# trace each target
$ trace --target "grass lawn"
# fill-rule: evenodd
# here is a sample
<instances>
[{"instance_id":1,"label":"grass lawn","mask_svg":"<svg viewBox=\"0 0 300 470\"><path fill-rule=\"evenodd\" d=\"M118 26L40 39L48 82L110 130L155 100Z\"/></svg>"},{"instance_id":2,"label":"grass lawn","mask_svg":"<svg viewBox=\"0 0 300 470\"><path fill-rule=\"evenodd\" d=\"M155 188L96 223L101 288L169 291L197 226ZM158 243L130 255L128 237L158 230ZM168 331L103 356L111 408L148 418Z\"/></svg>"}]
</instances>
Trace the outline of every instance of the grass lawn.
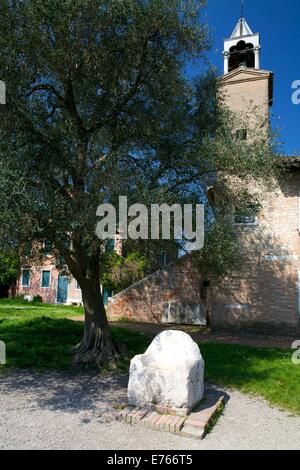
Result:
<instances>
[{"instance_id":1,"label":"grass lawn","mask_svg":"<svg viewBox=\"0 0 300 470\"><path fill-rule=\"evenodd\" d=\"M0 371L4 371L10 368L29 368L53 370L65 370L71 368L71 358L69 354L70 347L80 341L83 331L83 323L65 319L68 317L82 316L82 308L23 303L12 301L0 301L0 340L6 342L7 354L7 364L0 367ZM292 352L274 349L257 348L242 346L207 343L199 345L206 364L206 379L221 385L264 397L271 403L291 411L300 415L300 366L293 365L291 359ZM112 331L115 341L125 344L129 357L143 352L151 341L151 337L143 334L114 327ZM120 368L128 368L128 360L120 363Z\"/></svg>"}]
</instances>

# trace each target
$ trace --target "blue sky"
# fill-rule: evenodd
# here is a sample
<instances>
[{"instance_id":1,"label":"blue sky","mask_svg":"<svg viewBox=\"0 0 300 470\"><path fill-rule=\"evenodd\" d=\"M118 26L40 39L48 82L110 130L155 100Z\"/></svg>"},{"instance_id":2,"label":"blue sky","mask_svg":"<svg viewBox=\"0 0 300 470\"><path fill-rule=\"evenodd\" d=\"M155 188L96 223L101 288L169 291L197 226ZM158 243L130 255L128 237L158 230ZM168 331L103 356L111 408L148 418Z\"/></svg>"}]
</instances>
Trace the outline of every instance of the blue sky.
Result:
<instances>
[{"instance_id":1,"label":"blue sky","mask_svg":"<svg viewBox=\"0 0 300 470\"><path fill-rule=\"evenodd\" d=\"M294 105L291 100L292 91L291 85L294 80L300 80L300 0L245 0L245 17L252 31L261 33L261 44L262 48L261 67L274 72L274 104L271 111L274 116L273 125L281 129L281 139L284 143L285 154L300 154L300 105ZM209 0L205 12L213 34L213 47L208 55L210 62L219 68L221 73L223 69L223 60L222 56L223 46L223 39L230 36L240 16L240 0Z\"/></svg>"}]
</instances>

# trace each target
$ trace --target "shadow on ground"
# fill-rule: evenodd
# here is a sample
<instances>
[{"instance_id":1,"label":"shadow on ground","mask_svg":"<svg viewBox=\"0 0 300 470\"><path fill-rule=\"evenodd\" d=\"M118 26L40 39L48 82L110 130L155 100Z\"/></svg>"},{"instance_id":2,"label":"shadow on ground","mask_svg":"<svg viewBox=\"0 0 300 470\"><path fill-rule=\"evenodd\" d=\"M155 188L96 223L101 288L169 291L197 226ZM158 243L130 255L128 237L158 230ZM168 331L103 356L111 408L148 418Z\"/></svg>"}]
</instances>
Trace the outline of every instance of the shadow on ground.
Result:
<instances>
[{"instance_id":1,"label":"shadow on ground","mask_svg":"<svg viewBox=\"0 0 300 470\"><path fill-rule=\"evenodd\" d=\"M127 402L127 394L128 374L122 373L110 373L104 374L94 371L76 373L56 372L12 371L1 376L0 381L0 389L1 395L10 394L17 396L22 400L30 401L30 412L36 412L40 409L45 409L52 412L71 413L77 413L82 415L80 418L83 423L90 422L92 419L110 416L113 420L118 411L117 403L118 404ZM205 394L212 395L217 398L223 395L225 397L226 403L231 397L218 387L207 382Z\"/></svg>"},{"instance_id":2,"label":"shadow on ground","mask_svg":"<svg viewBox=\"0 0 300 470\"><path fill-rule=\"evenodd\" d=\"M55 412L80 413L84 415L82 421L87 422L93 418L100 417L104 413L112 413L116 410L115 405L126 400L126 395L128 378L126 374L122 373L110 373L104 374L94 371L76 373L20 371L11 371L6 374L2 375L0 379L0 387L1 395L13 393L22 399L30 400L30 411L35 412L40 408Z\"/></svg>"}]
</instances>

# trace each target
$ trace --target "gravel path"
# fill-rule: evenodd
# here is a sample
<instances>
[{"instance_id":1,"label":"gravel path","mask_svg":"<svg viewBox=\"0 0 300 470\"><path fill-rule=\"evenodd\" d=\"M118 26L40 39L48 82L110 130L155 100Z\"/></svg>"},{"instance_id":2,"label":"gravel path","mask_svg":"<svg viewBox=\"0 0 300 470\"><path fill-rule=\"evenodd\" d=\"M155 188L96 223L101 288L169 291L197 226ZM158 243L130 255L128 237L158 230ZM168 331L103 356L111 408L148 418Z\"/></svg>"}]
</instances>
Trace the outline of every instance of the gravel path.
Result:
<instances>
[{"instance_id":1,"label":"gravel path","mask_svg":"<svg viewBox=\"0 0 300 470\"><path fill-rule=\"evenodd\" d=\"M57 373L10 372L0 376L0 449L86 449L129 450L134 449L169 450L216 449L300 449L300 417L293 417L286 413L270 407L265 401L246 396L236 391L227 391L228 401L225 412L212 432L202 442L173 435L130 426L115 422L113 418L116 412L113 406L114 402L124 400L126 396L127 375L113 374L104 376L94 373L69 374Z\"/></svg>"}]
</instances>

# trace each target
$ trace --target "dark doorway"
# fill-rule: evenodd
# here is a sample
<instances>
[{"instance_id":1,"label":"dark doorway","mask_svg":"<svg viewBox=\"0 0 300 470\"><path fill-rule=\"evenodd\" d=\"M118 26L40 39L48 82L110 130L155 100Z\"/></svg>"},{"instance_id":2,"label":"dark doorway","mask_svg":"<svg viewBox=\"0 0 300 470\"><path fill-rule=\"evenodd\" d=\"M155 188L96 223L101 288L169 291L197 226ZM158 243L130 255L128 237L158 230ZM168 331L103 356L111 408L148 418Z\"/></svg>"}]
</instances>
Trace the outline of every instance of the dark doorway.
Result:
<instances>
[{"instance_id":1,"label":"dark doorway","mask_svg":"<svg viewBox=\"0 0 300 470\"><path fill-rule=\"evenodd\" d=\"M9 296L9 286L5 285L0 285L0 298L8 298Z\"/></svg>"}]
</instances>

